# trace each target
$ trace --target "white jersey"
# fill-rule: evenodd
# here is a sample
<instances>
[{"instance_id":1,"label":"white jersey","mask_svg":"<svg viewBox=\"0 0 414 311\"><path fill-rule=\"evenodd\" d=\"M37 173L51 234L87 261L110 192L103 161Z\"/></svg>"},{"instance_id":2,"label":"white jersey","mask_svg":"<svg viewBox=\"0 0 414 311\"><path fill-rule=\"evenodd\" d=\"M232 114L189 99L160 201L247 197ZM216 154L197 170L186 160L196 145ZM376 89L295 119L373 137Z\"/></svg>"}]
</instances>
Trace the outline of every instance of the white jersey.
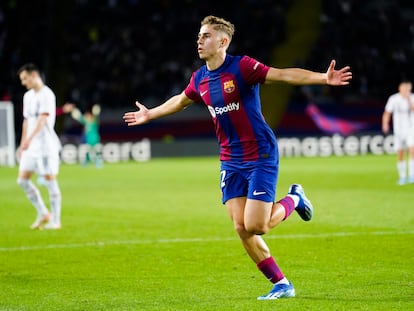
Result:
<instances>
[{"instance_id":1,"label":"white jersey","mask_svg":"<svg viewBox=\"0 0 414 311\"><path fill-rule=\"evenodd\" d=\"M407 99L403 97L398 93L397 93L390 96L387 102L385 107L385 111L392 113L393 121L393 130L395 135L407 135L410 131L414 131L414 111L410 110L410 105ZM410 94L411 103L414 104L414 94Z\"/></svg>"},{"instance_id":2,"label":"white jersey","mask_svg":"<svg viewBox=\"0 0 414 311\"><path fill-rule=\"evenodd\" d=\"M56 97L52 90L48 86L44 86L38 91L31 89L25 93L23 99L23 115L27 122L27 128L26 135L28 136L33 132L37 125L40 114L46 113L48 114L46 122L40 132L34 136L26 152L31 154L31 156L43 156L53 154L57 154L61 148L61 145L58 137L54 129L56 116Z\"/></svg>"}]
</instances>

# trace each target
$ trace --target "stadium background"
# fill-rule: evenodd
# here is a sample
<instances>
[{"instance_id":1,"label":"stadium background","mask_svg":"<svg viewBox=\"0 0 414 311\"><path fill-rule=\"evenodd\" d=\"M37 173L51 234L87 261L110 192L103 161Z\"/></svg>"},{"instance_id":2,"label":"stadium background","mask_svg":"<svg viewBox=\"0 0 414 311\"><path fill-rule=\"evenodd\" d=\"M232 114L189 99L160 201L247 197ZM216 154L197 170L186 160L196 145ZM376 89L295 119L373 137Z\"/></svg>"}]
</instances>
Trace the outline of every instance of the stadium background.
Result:
<instances>
[{"instance_id":1,"label":"stadium background","mask_svg":"<svg viewBox=\"0 0 414 311\"><path fill-rule=\"evenodd\" d=\"M413 248L414 218L412 185L400 186L396 184L395 155L365 155L349 157L282 158L277 195L282 196L292 182L302 182L316 207L314 220L305 224L296 216L266 236L266 240L297 291L297 298L261 303L255 298L269 290L269 283L262 277L243 250L220 200L218 157L164 158L137 164L131 161L106 165L103 170L74 165L61 165L60 182L64 199L62 231L32 231L27 229L35 215L27 199L15 182L18 168L0 167L0 310L292 310L296 311L353 310L414 310L414 265ZM347 120L360 120L371 125L367 131L380 134L379 121L386 99L403 77L412 79L413 34L412 1L252 1L221 1L216 10L210 9L215 1L131 1L1 0L0 8L0 98L14 101L17 125L21 122L21 97L24 91L16 76L16 69L25 61L35 61L45 70L47 81L57 93L59 106L66 100L77 100L84 110L91 101L100 101L103 106L103 140L135 140L149 134L168 140L168 133L178 138L171 149L188 140L200 142L189 153L216 138L206 139L196 129L210 130L211 122L202 105L195 105L183 112L150 125L128 129L120 120L123 112L132 108L136 98L152 106L186 85L190 71L199 65L194 44L201 16L212 13L231 19L237 27L232 53L246 53L276 65L298 65L317 70L325 70L330 58L335 57L340 65L351 64L354 74L352 85L344 88L294 88L262 89L265 115L279 136L324 135L304 111L311 101L322 111ZM59 132L69 139L77 138L80 130L69 116L58 118ZM46 195L46 187L39 188Z\"/></svg>"},{"instance_id":2,"label":"stadium background","mask_svg":"<svg viewBox=\"0 0 414 311\"><path fill-rule=\"evenodd\" d=\"M179 92L186 86L192 71L202 64L197 56L195 43L200 20L206 15L213 14L230 20L236 25L236 33L229 52L233 54L247 54L267 64L279 67L297 66L319 71L325 71L331 59L336 59L338 66L351 65L354 77L350 86L342 88L320 86L296 87L282 85L262 87L263 113L278 136L320 135L324 133L305 111L311 102L328 115L351 121L363 122L365 131L380 133L380 119L387 97L395 92L400 79L414 79L414 7L409 0L358 1L354 0L284 0L280 1L262 0L218 1L165 0L161 1L118 0L98 1L54 1L50 0L32 1L7 0L0 3L0 100L11 100L15 106L16 139L19 139L21 122L21 101L24 90L15 73L23 63L30 61L37 63L45 74L46 83L56 92L58 107L67 101L74 101L84 110L95 102L103 106L101 125L102 142L122 142L146 138L162 140L212 138L214 133L209 114L201 103L181 113L138 128L127 128L122 121L122 113L133 108L136 99L151 107ZM64 143L79 140L81 127L68 116L58 118L58 130Z\"/></svg>"}]
</instances>

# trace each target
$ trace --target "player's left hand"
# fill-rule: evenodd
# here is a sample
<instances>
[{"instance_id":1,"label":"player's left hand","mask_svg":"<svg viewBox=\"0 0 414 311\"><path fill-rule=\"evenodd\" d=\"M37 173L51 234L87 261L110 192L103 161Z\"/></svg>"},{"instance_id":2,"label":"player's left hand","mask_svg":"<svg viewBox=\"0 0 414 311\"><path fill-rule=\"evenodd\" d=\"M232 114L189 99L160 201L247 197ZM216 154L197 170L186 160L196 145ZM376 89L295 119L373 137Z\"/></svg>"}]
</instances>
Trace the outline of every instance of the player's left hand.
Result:
<instances>
[{"instance_id":1,"label":"player's left hand","mask_svg":"<svg viewBox=\"0 0 414 311\"><path fill-rule=\"evenodd\" d=\"M22 141L20 148L22 151L27 150L29 146L31 141L29 140L31 139L26 139Z\"/></svg>"},{"instance_id":2,"label":"player's left hand","mask_svg":"<svg viewBox=\"0 0 414 311\"><path fill-rule=\"evenodd\" d=\"M17 159L20 161L22 154L23 151L20 145L17 150Z\"/></svg>"},{"instance_id":3,"label":"player's left hand","mask_svg":"<svg viewBox=\"0 0 414 311\"><path fill-rule=\"evenodd\" d=\"M327 79L327 84L330 85L339 86L344 85L348 85L350 80L352 79L352 73L349 66L343 67L343 68L339 70L335 70L336 61L332 60L328 69L326 73Z\"/></svg>"}]
</instances>

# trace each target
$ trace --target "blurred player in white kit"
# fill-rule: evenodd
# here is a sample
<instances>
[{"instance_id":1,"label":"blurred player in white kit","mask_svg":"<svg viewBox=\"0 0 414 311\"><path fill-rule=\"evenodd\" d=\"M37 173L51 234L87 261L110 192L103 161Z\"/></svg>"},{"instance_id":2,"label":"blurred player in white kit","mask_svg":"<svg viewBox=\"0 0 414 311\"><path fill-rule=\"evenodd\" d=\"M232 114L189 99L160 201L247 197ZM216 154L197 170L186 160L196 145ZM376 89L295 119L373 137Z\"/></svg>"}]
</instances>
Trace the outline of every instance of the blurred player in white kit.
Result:
<instances>
[{"instance_id":1,"label":"blurred player in white kit","mask_svg":"<svg viewBox=\"0 0 414 311\"><path fill-rule=\"evenodd\" d=\"M398 182L399 185L410 183L414 183L414 94L411 93L412 87L412 82L404 80L399 85L399 92L390 96L386 104L382 119L382 129L385 134L389 133L390 129L390 121L392 115L393 123L394 144L397 154L397 168L399 177ZM407 175L407 163L405 159L405 153L408 149L408 178Z\"/></svg>"},{"instance_id":2,"label":"blurred player in white kit","mask_svg":"<svg viewBox=\"0 0 414 311\"><path fill-rule=\"evenodd\" d=\"M57 177L59 169L59 153L61 146L59 139L54 129L56 114L56 97L52 90L44 84L37 66L31 63L27 63L18 70L18 74L22 85L28 89L23 98L23 116L22 135L18 155L20 160L18 177L17 182L21 187L37 211L37 216L35 222L31 225L31 229L61 229L61 192L58 184ZM32 183L31 178L34 173L45 177L45 185L48 189L51 212L47 208L37 187Z\"/></svg>"}]
</instances>

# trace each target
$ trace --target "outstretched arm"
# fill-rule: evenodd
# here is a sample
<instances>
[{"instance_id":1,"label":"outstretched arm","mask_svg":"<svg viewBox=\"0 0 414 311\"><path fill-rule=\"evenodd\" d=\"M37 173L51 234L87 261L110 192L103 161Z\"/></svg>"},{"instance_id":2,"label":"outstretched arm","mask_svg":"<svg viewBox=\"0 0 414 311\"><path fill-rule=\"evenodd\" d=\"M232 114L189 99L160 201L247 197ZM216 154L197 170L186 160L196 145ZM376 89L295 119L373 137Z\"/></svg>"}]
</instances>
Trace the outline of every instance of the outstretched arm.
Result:
<instances>
[{"instance_id":1,"label":"outstretched arm","mask_svg":"<svg viewBox=\"0 0 414 311\"><path fill-rule=\"evenodd\" d=\"M181 93L172 97L162 104L156 107L149 109L143 105L138 102L135 103L139 110L134 112L128 112L124 114L123 118L125 122L129 126L133 126L143 124L155 119L175 113L183 110L189 105L194 102L186 96L184 92Z\"/></svg>"},{"instance_id":2,"label":"outstretched arm","mask_svg":"<svg viewBox=\"0 0 414 311\"><path fill-rule=\"evenodd\" d=\"M352 74L349 66L344 67L338 70L335 70L336 61L332 60L328 68L326 73L322 73L310 71L305 69L295 68L278 69L278 68L271 67L266 76L265 83L269 83L282 82L299 85L318 84L324 84L336 86L348 85L350 80L352 79Z\"/></svg>"}]
</instances>

